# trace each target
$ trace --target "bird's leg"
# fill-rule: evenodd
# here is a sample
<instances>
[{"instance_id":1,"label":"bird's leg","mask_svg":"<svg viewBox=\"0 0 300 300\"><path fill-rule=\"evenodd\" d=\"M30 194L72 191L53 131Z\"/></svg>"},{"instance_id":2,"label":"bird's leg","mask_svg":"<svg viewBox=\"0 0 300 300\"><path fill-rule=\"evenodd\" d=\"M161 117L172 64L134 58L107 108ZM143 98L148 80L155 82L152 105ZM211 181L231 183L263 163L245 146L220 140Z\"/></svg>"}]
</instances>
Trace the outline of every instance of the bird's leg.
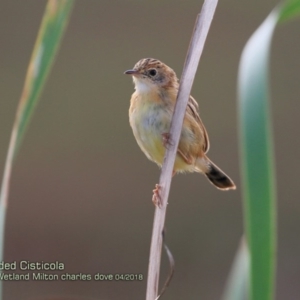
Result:
<instances>
[{"instance_id":1,"label":"bird's leg","mask_svg":"<svg viewBox=\"0 0 300 300\"><path fill-rule=\"evenodd\" d=\"M155 187L154 191L153 189L153 194L152 201L156 207L160 208L162 203L161 202L161 198L160 194L161 186L158 184L156 184ZM162 133L163 143L164 147L167 148L170 144L171 146L170 137L170 133ZM172 178L176 173L176 172L177 171L173 170L172 174Z\"/></svg>"},{"instance_id":2,"label":"bird's leg","mask_svg":"<svg viewBox=\"0 0 300 300\"><path fill-rule=\"evenodd\" d=\"M162 203L161 202L161 198L160 194L161 186L158 184L156 184L155 187L155 189L153 189L153 194L152 201L155 206L159 208L161 208ZM172 178L176 173L176 172L177 171L173 170L172 174Z\"/></svg>"}]
</instances>

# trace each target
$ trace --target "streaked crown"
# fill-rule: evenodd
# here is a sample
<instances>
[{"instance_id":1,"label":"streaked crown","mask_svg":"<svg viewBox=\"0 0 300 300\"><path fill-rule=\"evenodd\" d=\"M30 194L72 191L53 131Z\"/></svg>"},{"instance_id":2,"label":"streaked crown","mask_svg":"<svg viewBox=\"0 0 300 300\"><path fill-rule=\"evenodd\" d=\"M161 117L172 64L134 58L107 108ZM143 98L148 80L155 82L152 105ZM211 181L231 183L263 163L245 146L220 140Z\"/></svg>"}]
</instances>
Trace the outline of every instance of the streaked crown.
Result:
<instances>
[{"instance_id":1,"label":"streaked crown","mask_svg":"<svg viewBox=\"0 0 300 300\"><path fill-rule=\"evenodd\" d=\"M172 88L170 87L177 88L178 86L178 80L176 74L173 69L172 69L162 62L156 59L152 58L144 58L137 62L132 70L128 70L124 73L127 74L132 75L134 80L135 84L142 82L145 84L149 84L158 86L166 88Z\"/></svg>"}]
</instances>

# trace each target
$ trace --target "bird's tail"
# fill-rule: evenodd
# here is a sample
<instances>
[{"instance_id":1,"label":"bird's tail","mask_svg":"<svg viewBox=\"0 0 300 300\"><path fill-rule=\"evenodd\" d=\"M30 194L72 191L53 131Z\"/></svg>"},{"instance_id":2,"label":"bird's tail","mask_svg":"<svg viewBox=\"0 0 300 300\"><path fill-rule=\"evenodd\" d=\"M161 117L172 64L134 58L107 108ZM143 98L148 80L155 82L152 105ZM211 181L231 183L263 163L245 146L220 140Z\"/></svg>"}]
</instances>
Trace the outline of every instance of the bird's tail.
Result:
<instances>
[{"instance_id":1,"label":"bird's tail","mask_svg":"<svg viewBox=\"0 0 300 300\"><path fill-rule=\"evenodd\" d=\"M236 189L236 187L234 183L228 175L227 175L209 159L209 158L205 156L201 158L202 163L202 167L199 166L199 163L198 165L203 173L204 173L210 182L219 189L224 190ZM203 163L205 164L205 168L203 168Z\"/></svg>"}]
</instances>

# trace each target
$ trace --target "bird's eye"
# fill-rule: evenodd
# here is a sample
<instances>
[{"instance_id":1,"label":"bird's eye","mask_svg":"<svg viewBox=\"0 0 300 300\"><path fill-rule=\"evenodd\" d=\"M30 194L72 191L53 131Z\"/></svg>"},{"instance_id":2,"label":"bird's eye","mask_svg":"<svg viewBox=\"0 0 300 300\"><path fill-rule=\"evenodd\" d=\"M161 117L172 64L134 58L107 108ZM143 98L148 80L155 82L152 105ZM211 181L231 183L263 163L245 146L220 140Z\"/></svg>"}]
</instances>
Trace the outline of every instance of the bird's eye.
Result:
<instances>
[{"instance_id":1,"label":"bird's eye","mask_svg":"<svg viewBox=\"0 0 300 300\"><path fill-rule=\"evenodd\" d=\"M150 69L149 72L150 77L151 76L155 76L157 73L158 72L154 69Z\"/></svg>"}]
</instances>

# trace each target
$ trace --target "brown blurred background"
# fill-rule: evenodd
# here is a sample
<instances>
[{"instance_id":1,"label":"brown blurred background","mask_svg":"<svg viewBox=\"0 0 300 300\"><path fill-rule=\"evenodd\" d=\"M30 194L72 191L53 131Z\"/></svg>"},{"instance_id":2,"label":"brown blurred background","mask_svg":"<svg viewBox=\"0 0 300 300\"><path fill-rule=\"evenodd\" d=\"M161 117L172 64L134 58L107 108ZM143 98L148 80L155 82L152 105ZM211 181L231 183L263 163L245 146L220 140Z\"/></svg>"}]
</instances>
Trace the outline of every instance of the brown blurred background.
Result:
<instances>
[{"instance_id":1,"label":"brown blurred background","mask_svg":"<svg viewBox=\"0 0 300 300\"><path fill-rule=\"evenodd\" d=\"M88 0L76 2L56 61L17 158L13 172L6 230L5 261L23 260L40 261L63 261L67 273L141 273L146 278L142 281L126 282L77 281L73 282L4 282L4 300L33 299L43 296L56 295L100 299L144 299L145 293L149 251L154 209L151 199L152 190L159 177L160 172L156 165L147 160L136 144L128 122L129 99L133 91L132 79L123 75L123 71L130 68L140 59L146 57L158 58L172 67L180 76L196 16L203 1L189 1ZM176 274L163 299L220 299L233 258L243 231L243 224L237 132L236 89L238 63L242 49L248 38L278 1L228 1L219 3L195 80L192 93L199 103L202 117L210 136L211 144L210 157L235 180L238 188L235 192L219 192L202 176L194 174L176 176L173 180L166 222L168 243L176 260ZM277 299L299 299L300 264L299 219L300 210L299 191L299 104L300 37L298 20L279 27L274 38L271 62L272 102L277 163L279 237L278 260ZM25 0L3 0L0 5L0 169L2 173L12 126L28 63L43 13L47 1ZM168 268L167 260L164 254L161 279L165 280Z\"/></svg>"}]
</instances>

